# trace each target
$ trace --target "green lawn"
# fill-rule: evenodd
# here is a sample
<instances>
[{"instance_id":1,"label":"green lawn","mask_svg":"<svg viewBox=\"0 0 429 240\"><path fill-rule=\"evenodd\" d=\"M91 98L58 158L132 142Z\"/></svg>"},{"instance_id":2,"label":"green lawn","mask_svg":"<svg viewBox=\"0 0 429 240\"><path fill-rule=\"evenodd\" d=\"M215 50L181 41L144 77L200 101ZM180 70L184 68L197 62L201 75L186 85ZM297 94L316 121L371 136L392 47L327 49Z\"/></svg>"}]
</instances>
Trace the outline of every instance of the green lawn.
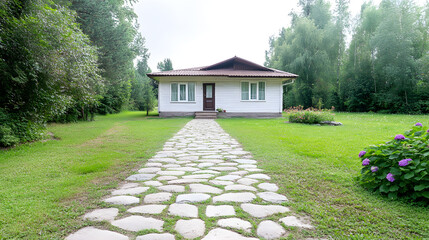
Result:
<instances>
[{"instance_id":1,"label":"green lawn","mask_svg":"<svg viewBox=\"0 0 429 240\"><path fill-rule=\"evenodd\" d=\"M182 127L189 119L183 118L169 119L147 118L143 112L127 112L119 114L106 116L98 116L94 122L81 122L69 124L52 124L48 126L48 130L61 140L52 140L27 144L11 149L0 151L0 239L59 239L74 231L85 223L79 217L89 208L93 208L99 203L99 199L134 169L141 165L139 161L147 159L162 148L164 142Z\"/></svg>"},{"instance_id":2,"label":"green lawn","mask_svg":"<svg viewBox=\"0 0 429 240\"><path fill-rule=\"evenodd\" d=\"M315 231L300 231L291 227L291 238L301 239L307 237L332 237L336 239L429 239L429 208L391 200L371 193L360 187L354 179L360 173L361 165L358 154L365 146L382 143L411 128L418 121L425 125L429 124L429 116L422 116L337 113L335 120L344 123L339 127L283 123L288 119L221 119L217 120L220 125L243 145L245 149L252 152L255 158L260 161L260 166L272 177L272 181L279 185L281 193L285 194L291 200L289 206L299 215L311 217L313 224L317 227Z\"/></svg>"}]
</instances>

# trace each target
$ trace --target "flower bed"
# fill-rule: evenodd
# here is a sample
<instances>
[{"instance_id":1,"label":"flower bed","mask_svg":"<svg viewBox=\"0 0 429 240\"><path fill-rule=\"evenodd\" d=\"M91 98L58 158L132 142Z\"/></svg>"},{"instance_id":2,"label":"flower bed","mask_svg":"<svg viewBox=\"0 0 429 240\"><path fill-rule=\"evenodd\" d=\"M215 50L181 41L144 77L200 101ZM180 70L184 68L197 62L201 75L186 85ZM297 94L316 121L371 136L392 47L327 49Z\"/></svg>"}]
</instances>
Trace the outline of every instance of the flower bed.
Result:
<instances>
[{"instance_id":1,"label":"flower bed","mask_svg":"<svg viewBox=\"0 0 429 240\"><path fill-rule=\"evenodd\" d=\"M289 122L294 123L320 124L322 122L329 121L333 121L334 119L334 115L332 112L333 109L329 110L330 109L320 109L310 108L303 110L303 106L299 106L297 107L290 108L284 110L287 114L288 112Z\"/></svg>"},{"instance_id":2,"label":"flower bed","mask_svg":"<svg viewBox=\"0 0 429 240\"><path fill-rule=\"evenodd\" d=\"M359 157L363 166L359 180L362 185L369 189L386 195L390 198L405 197L417 200L429 201L429 130L420 123L418 123L410 130L405 132L404 135L400 134L396 135L394 139L386 143L375 146L370 146L359 153Z\"/></svg>"}]
</instances>

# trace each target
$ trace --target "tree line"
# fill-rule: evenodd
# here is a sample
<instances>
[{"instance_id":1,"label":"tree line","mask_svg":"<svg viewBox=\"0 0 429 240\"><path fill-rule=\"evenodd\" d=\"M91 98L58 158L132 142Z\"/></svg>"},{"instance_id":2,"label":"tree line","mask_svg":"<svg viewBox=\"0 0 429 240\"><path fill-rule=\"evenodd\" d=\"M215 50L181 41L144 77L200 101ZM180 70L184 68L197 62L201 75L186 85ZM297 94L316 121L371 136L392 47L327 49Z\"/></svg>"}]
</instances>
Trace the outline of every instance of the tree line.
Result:
<instances>
[{"instance_id":1,"label":"tree line","mask_svg":"<svg viewBox=\"0 0 429 240\"><path fill-rule=\"evenodd\" d=\"M353 19L349 16L349 0L336 0L332 9L329 2L324 0L299 0L300 10L291 12L292 21L290 27L282 29L279 35L270 39L270 49L266 53L266 66L296 73L299 77L294 84L286 85L284 91L284 108L301 105L305 107L334 107L339 111L397 113L429 113L429 1L423 7L409 0L382 0L378 6L368 2L363 4L359 15ZM347 41L348 33L351 33L351 39Z\"/></svg>"},{"instance_id":2,"label":"tree line","mask_svg":"<svg viewBox=\"0 0 429 240\"><path fill-rule=\"evenodd\" d=\"M156 104L154 87L158 85L145 75L151 71L147 64L149 56L144 39L138 31L137 16L131 7L135 0L112 0L108 1L94 0L1 0L0 6L0 146L11 146L21 142L31 141L43 138L46 134L46 122L68 122L80 120L93 120L96 113L103 114L116 113L124 109L150 111ZM136 68L133 61L139 59Z\"/></svg>"}]
</instances>

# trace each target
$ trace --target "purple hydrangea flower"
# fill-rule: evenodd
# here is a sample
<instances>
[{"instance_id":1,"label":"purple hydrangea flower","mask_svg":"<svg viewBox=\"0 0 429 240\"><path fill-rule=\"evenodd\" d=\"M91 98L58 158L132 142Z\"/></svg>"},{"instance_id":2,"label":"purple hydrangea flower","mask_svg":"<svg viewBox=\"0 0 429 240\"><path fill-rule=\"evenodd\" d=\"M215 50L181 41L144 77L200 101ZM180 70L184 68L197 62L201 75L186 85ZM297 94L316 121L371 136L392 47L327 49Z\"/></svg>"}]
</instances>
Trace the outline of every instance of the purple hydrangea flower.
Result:
<instances>
[{"instance_id":1,"label":"purple hydrangea flower","mask_svg":"<svg viewBox=\"0 0 429 240\"><path fill-rule=\"evenodd\" d=\"M429 134L429 129L427 131Z\"/></svg>"},{"instance_id":2,"label":"purple hydrangea flower","mask_svg":"<svg viewBox=\"0 0 429 240\"><path fill-rule=\"evenodd\" d=\"M364 159L362 162L362 166L364 166L369 165L370 161L368 158Z\"/></svg>"},{"instance_id":3,"label":"purple hydrangea flower","mask_svg":"<svg viewBox=\"0 0 429 240\"><path fill-rule=\"evenodd\" d=\"M408 162L413 160L411 159L404 159L398 162L399 166L403 166L401 167L406 166L410 163Z\"/></svg>"},{"instance_id":4,"label":"purple hydrangea flower","mask_svg":"<svg viewBox=\"0 0 429 240\"><path fill-rule=\"evenodd\" d=\"M395 181L394 176L392 173L388 173L386 177L387 180L391 182L394 182Z\"/></svg>"},{"instance_id":5,"label":"purple hydrangea flower","mask_svg":"<svg viewBox=\"0 0 429 240\"><path fill-rule=\"evenodd\" d=\"M396 135L394 139L397 140L402 140L406 138L401 134L397 134L399 135Z\"/></svg>"},{"instance_id":6,"label":"purple hydrangea flower","mask_svg":"<svg viewBox=\"0 0 429 240\"><path fill-rule=\"evenodd\" d=\"M372 166L371 168L371 172L377 172L379 168L376 166Z\"/></svg>"},{"instance_id":7,"label":"purple hydrangea flower","mask_svg":"<svg viewBox=\"0 0 429 240\"><path fill-rule=\"evenodd\" d=\"M422 126L422 123L419 123L419 122L414 125L416 126Z\"/></svg>"},{"instance_id":8,"label":"purple hydrangea flower","mask_svg":"<svg viewBox=\"0 0 429 240\"><path fill-rule=\"evenodd\" d=\"M360 158L364 156L366 153L366 151L360 151L359 156Z\"/></svg>"}]
</instances>

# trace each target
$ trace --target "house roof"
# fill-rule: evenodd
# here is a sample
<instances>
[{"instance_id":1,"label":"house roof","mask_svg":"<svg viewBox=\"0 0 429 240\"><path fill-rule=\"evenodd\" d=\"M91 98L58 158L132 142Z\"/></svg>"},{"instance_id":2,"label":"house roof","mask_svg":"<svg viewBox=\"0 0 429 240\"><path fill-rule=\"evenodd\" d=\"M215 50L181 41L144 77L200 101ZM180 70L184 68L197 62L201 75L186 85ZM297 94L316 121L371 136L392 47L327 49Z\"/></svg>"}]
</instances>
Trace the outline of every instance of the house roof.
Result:
<instances>
[{"instance_id":1,"label":"house roof","mask_svg":"<svg viewBox=\"0 0 429 240\"><path fill-rule=\"evenodd\" d=\"M160 72L150 73L146 75L152 78L166 76L214 76L237 77L252 77L256 78L260 77L267 78L295 78L299 76L292 73L282 71L275 69L265 67L241 58L234 56L236 57L231 58L209 66L183 69Z\"/></svg>"}]
</instances>

